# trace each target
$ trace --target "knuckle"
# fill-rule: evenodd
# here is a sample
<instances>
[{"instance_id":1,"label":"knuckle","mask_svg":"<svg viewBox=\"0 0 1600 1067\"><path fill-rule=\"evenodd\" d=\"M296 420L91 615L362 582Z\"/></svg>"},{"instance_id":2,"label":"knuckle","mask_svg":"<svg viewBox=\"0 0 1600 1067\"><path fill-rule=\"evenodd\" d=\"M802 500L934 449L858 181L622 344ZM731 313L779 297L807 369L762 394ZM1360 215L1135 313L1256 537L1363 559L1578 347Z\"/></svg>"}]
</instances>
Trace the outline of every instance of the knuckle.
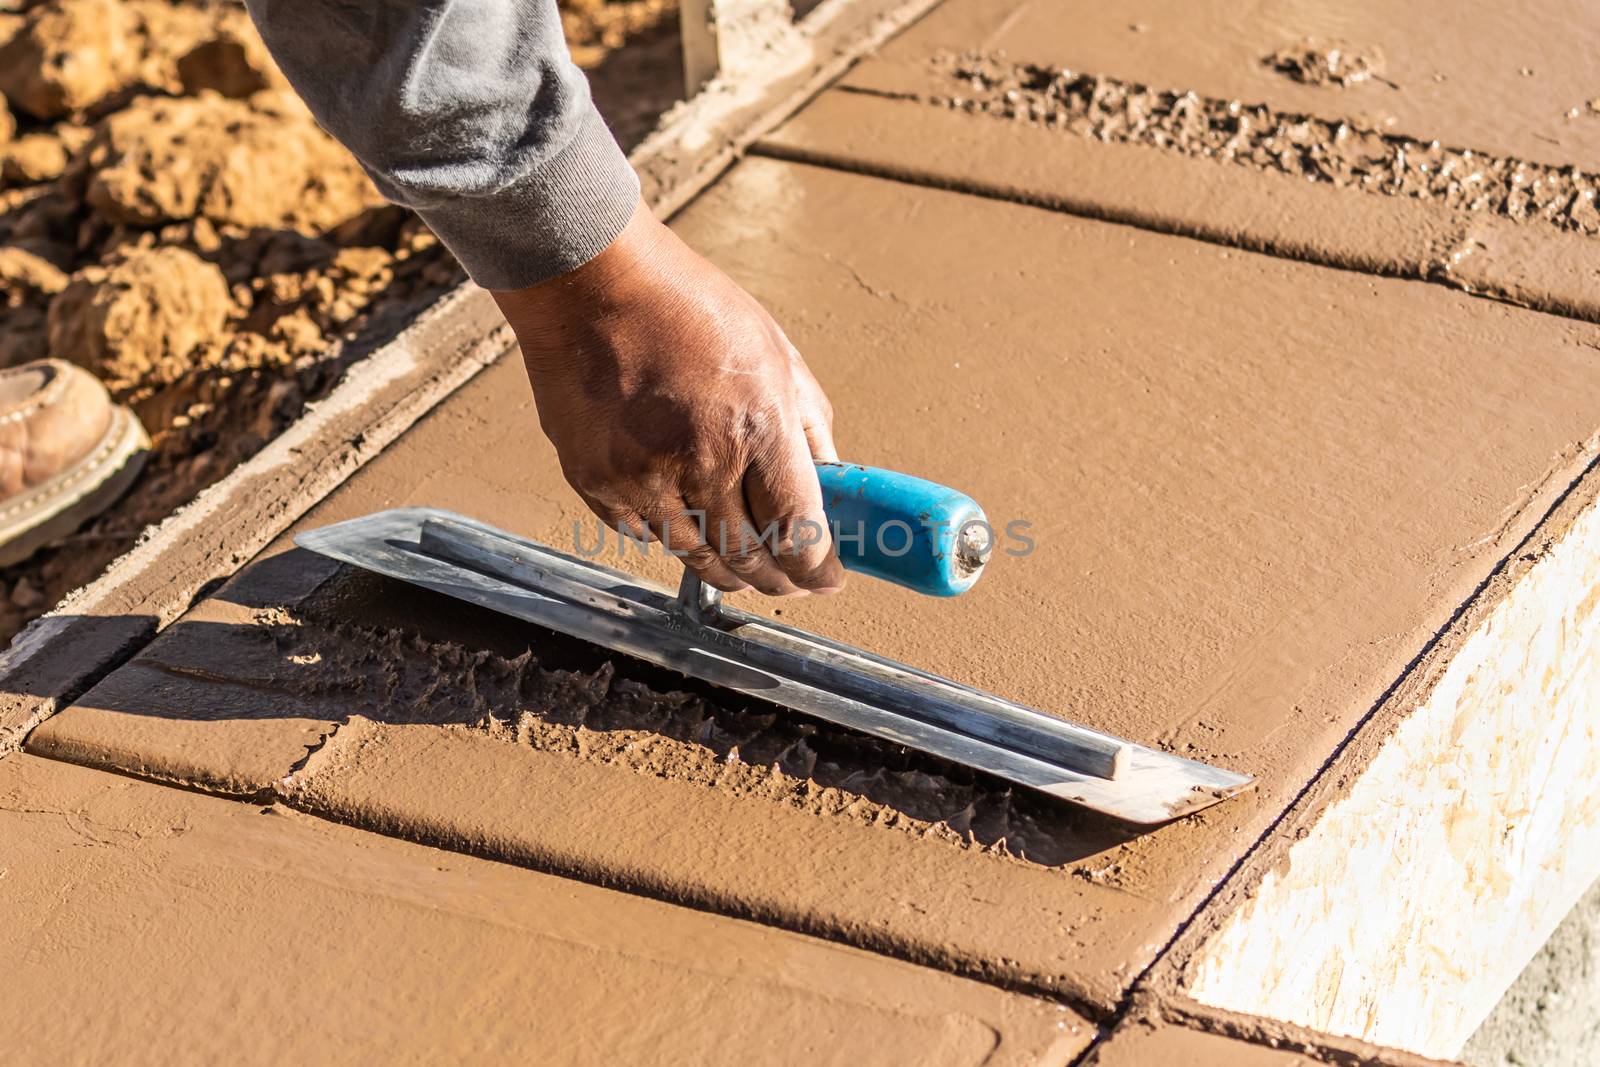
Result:
<instances>
[{"instance_id":1,"label":"knuckle","mask_svg":"<svg viewBox=\"0 0 1600 1067\"><path fill-rule=\"evenodd\" d=\"M760 575L766 566L763 554L743 546L736 549L731 547L721 557L722 561L728 569L743 578L752 579Z\"/></svg>"},{"instance_id":2,"label":"knuckle","mask_svg":"<svg viewBox=\"0 0 1600 1067\"><path fill-rule=\"evenodd\" d=\"M708 546L702 543L686 547L673 546L675 551L679 552L687 564L698 571L702 569L715 568L719 561L717 554Z\"/></svg>"},{"instance_id":3,"label":"knuckle","mask_svg":"<svg viewBox=\"0 0 1600 1067\"><path fill-rule=\"evenodd\" d=\"M792 534L778 537L773 544L773 555L786 570L800 564L807 550L805 545Z\"/></svg>"},{"instance_id":4,"label":"knuckle","mask_svg":"<svg viewBox=\"0 0 1600 1067\"><path fill-rule=\"evenodd\" d=\"M598 470L587 466L564 466L562 470L563 476L569 485L579 494L589 500L608 507L620 507L617 490L617 480L611 472Z\"/></svg>"},{"instance_id":5,"label":"knuckle","mask_svg":"<svg viewBox=\"0 0 1600 1067\"><path fill-rule=\"evenodd\" d=\"M598 498L604 486L586 472L563 466L562 471L563 477L571 488L585 497Z\"/></svg>"}]
</instances>

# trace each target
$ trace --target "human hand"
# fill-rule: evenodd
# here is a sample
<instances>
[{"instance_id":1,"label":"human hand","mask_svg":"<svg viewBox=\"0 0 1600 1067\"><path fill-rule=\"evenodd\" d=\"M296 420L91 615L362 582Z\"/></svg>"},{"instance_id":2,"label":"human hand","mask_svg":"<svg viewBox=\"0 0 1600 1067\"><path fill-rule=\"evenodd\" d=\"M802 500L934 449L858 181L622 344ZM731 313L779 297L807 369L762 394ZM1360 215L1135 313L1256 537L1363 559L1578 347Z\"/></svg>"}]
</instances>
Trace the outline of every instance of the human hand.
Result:
<instances>
[{"instance_id":1,"label":"human hand","mask_svg":"<svg viewBox=\"0 0 1600 1067\"><path fill-rule=\"evenodd\" d=\"M833 549L813 461L838 461L831 435L832 406L793 345L757 301L673 234L641 203L620 235L599 256L574 271L527 289L493 294L519 340L543 431L555 446L565 478L603 522L661 540L709 585L729 592L751 586L768 595L837 591L845 577Z\"/></svg>"}]
</instances>

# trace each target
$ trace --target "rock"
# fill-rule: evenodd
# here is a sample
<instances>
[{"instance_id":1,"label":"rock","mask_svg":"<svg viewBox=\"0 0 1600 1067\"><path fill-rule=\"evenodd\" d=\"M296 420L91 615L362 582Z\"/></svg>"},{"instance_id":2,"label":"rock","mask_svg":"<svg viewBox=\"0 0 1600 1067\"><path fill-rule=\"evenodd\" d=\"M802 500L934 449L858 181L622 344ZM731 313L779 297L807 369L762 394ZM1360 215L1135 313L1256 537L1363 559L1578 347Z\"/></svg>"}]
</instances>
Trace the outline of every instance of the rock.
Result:
<instances>
[{"instance_id":1,"label":"rock","mask_svg":"<svg viewBox=\"0 0 1600 1067\"><path fill-rule=\"evenodd\" d=\"M50 305L48 319L50 355L88 367L114 388L175 380L193 367L199 353L218 344L232 305L228 287L219 269L184 249L166 247L135 251L109 268L91 267L77 273Z\"/></svg>"},{"instance_id":2,"label":"rock","mask_svg":"<svg viewBox=\"0 0 1600 1067\"><path fill-rule=\"evenodd\" d=\"M272 60L270 54L244 12L230 9L225 15L214 36L201 43L177 60L177 72L185 93L196 94L208 90L233 98L245 98L263 90L288 88L287 82Z\"/></svg>"},{"instance_id":3,"label":"rock","mask_svg":"<svg viewBox=\"0 0 1600 1067\"><path fill-rule=\"evenodd\" d=\"M136 69L138 60L133 39L138 23L128 4L114 0L55 0L29 10L25 25L0 51L0 89L14 106L38 118L49 119L91 106L124 85Z\"/></svg>"},{"instance_id":4,"label":"rock","mask_svg":"<svg viewBox=\"0 0 1600 1067\"><path fill-rule=\"evenodd\" d=\"M338 225L382 201L354 159L319 127L301 105L284 94L268 92L243 101L210 96L185 99L142 98L105 120L88 151L91 174L86 195L89 204L108 222L148 227L202 216L216 223L247 227L286 228L313 235Z\"/></svg>"},{"instance_id":5,"label":"rock","mask_svg":"<svg viewBox=\"0 0 1600 1067\"><path fill-rule=\"evenodd\" d=\"M178 70L179 59L216 34L235 17L248 23L248 17L231 4L174 3L169 0L122 0L134 14L136 25L134 36L137 61L129 82L171 94L183 92L183 85Z\"/></svg>"},{"instance_id":6,"label":"rock","mask_svg":"<svg viewBox=\"0 0 1600 1067\"><path fill-rule=\"evenodd\" d=\"M16 123L5 98L0 95L0 145L4 145L11 141L15 134L16 128Z\"/></svg>"},{"instance_id":7,"label":"rock","mask_svg":"<svg viewBox=\"0 0 1600 1067\"><path fill-rule=\"evenodd\" d=\"M35 296L53 296L61 292L68 283L68 276L53 264L39 256L21 247L0 247L0 295L6 296L9 306L15 306L23 300Z\"/></svg>"},{"instance_id":8,"label":"rock","mask_svg":"<svg viewBox=\"0 0 1600 1067\"><path fill-rule=\"evenodd\" d=\"M33 133L16 139L0 151L0 181L7 185L32 185L54 180L64 173L70 158L68 150L59 138L48 133Z\"/></svg>"},{"instance_id":9,"label":"rock","mask_svg":"<svg viewBox=\"0 0 1600 1067\"><path fill-rule=\"evenodd\" d=\"M182 90L177 61L206 41L246 20L242 13L227 7L171 4L162 0L53 0L30 8L21 27L0 50L0 91L10 97L14 106L38 118L50 119L95 107L120 92L136 85L172 94Z\"/></svg>"}]
</instances>

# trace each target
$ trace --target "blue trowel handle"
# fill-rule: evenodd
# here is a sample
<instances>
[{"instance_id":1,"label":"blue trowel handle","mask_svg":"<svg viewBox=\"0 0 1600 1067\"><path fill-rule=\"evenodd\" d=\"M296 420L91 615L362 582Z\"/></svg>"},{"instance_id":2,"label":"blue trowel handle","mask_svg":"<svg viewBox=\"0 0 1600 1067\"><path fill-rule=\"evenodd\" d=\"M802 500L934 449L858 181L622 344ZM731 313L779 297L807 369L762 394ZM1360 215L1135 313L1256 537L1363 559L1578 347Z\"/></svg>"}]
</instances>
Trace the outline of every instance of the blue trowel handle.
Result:
<instances>
[{"instance_id":1,"label":"blue trowel handle","mask_svg":"<svg viewBox=\"0 0 1600 1067\"><path fill-rule=\"evenodd\" d=\"M851 464L818 463L817 467L825 508L840 560L847 570L882 579L930 596L956 596L975 583L988 559L994 538L981 508L970 497L946 486L894 471Z\"/></svg>"}]
</instances>

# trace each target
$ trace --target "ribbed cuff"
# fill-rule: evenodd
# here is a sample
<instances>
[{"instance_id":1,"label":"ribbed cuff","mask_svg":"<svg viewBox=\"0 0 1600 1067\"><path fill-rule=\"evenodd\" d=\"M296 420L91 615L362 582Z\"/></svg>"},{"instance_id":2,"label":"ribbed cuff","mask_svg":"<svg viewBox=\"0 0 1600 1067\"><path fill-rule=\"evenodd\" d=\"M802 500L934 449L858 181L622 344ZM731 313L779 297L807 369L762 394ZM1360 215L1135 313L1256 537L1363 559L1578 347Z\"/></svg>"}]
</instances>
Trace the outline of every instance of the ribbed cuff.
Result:
<instances>
[{"instance_id":1,"label":"ribbed cuff","mask_svg":"<svg viewBox=\"0 0 1600 1067\"><path fill-rule=\"evenodd\" d=\"M596 109L589 105L577 134L559 155L513 184L486 196L457 198L419 210L421 217L458 259L472 279L487 290L511 290L529 287L584 265L607 247L629 221L639 198L639 180Z\"/></svg>"}]
</instances>

